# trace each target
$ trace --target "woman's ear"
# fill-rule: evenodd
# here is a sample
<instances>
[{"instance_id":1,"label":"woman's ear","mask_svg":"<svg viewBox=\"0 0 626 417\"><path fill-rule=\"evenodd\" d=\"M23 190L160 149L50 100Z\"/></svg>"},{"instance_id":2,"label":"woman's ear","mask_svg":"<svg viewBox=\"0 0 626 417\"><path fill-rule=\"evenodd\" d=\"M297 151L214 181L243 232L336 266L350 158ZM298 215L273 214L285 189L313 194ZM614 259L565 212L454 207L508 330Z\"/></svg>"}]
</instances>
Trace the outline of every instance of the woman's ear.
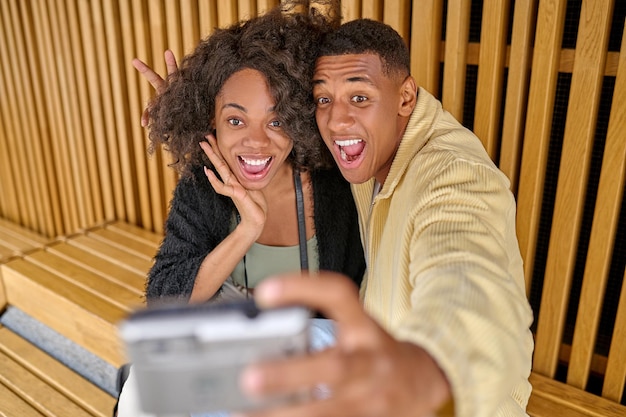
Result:
<instances>
[{"instance_id":1,"label":"woman's ear","mask_svg":"<svg viewBox=\"0 0 626 417\"><path fill-rule=\"evenodd\" d=\"M405 117L410 116L416 104L417 94L417 86L415 81L413 77L409 75L405 78L400 87L400 95L401 99L399 111L399 115Z\"/></svg>"}]
</instances>

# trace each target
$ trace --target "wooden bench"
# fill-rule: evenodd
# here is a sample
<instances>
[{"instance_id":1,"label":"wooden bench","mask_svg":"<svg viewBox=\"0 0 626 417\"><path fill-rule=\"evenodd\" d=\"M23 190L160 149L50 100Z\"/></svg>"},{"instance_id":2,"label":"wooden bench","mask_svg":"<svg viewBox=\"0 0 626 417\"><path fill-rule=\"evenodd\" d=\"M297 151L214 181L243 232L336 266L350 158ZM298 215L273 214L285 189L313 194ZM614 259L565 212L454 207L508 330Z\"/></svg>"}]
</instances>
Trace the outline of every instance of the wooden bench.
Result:
<instances>
[{"instance_id":1,"label":"wooden bench","mask_svg":"<svg viewBox=\"0 0 626 417\"><path fill-rule=\"evenodd\" d=\"M0 326L0 389L0 415L15 416L91 416L110 417L115 403L115 398L52 357L5 327Z\"/></svg>"},{"instance_id":2,"label":"wooden bench","mask_svg":"<svg viewBox=\"0 0 626 417\"><path fill-rule=\"evenodd\" d=\"M122 222L115 222L93 228L78 234L51 241L18 256L14 255L0 267L0 275L3 285L0 297L4 306L13 306L117 368L127 361L123 346L118 336L117 325L132 310L142 306L145 279L160 240L158 235ZM113 397L5 327L0 327L0 360L3 371L0 377L0 400L0 415L4 412L14 415L87 415L110 416L115 402Z\"/></svg>"},{"instance_id":3,"label":"wooden bench","mask_svg":"<svg viewBox=\"0 0 626 417\"><path fill-rule=\"evenodd\" d=\"M5 219L0 218L0 264L4 263L13 258L22 256L35 250L43 248L46 244L50 243L50 239L47 238Z\"/></svg>"}]
</instances>

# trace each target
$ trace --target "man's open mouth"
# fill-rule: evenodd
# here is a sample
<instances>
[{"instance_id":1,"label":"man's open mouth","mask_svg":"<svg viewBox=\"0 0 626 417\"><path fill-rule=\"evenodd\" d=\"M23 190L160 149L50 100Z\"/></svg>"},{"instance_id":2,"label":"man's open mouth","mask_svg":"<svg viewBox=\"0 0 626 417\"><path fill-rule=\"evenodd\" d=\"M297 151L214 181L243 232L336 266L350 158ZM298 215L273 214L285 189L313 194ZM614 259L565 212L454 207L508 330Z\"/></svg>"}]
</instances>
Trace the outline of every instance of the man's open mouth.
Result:
<instances>
[{"instance_id":1,"label":"man's open mouth","mask_svg":"<svg viewBox=\"0 0 626 417\"><path fill-rule=\"evenodd\" d=\"M363 151L365 144L362 139L350 139L346 140L338 140L334 142L338 146L341 159L346 162L352 162L358 159Z\"/></svg>"}]
</instances>

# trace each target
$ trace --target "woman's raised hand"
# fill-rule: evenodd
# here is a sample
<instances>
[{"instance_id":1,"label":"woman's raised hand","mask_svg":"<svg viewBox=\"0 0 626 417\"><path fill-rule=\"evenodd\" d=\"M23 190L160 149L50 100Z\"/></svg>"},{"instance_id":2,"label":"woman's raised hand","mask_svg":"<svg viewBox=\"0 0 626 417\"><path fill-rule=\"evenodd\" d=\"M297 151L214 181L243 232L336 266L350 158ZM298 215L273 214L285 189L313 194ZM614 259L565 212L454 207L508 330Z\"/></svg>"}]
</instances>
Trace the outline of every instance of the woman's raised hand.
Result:
<instances>
[{"instance_id":1,"label":"woman's raised hand","mask_svg":"<svg viewBox=\"0 0 626 417\"><path fill-rule=\"evenodd\" d=\"M167 81L163 78L144 62L139 59L135 58L132 63L136 70L140 72L144 77L155 89L158 95L164 90L167 85ZM164 57L168 75L175 73L178 69L178 65L175 56L171 50L166 50L164 53ZM141 124L143 128L148 125L148 118L147 109L144 109L141 119Z\"/></svg>"},{"instance_id":2,"label":"woman's raised hand","mask_svg":"<svg viewBox=\"0 0 626 417\"><path fill-rule=\"evenodd\" d=\"M209 181L217 193L231 198L233 201L240 215L240 226L246 229L255 240L259 237L263 229L266 219L267 207L267 203L262 192L258 190L250 190L243 187L224 160L219 150L215 137L212 135L206 135L208 142L201 142L200 145L220 176L221 180L217 177L213 171L205 167L205 173Z\"/></svg>"}]
</instances>

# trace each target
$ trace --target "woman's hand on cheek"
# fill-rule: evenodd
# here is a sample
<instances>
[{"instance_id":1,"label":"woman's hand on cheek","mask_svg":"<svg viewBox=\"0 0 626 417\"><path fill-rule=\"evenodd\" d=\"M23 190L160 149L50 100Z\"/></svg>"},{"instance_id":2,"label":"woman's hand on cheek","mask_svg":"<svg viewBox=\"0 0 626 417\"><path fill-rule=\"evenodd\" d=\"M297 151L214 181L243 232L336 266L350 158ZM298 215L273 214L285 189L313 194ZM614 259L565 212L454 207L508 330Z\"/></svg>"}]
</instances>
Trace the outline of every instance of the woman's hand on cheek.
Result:
<instances>
[{"instance_id":1,"label":"woman's hand on cheek","mask_svg":"<svg viewBox=\"0 0 626 417\"><path fill-rule=\"evenodd\" d=\"M208 142L201 142L200 145L207 156L218 173L220 178L211 169L204 167L205 174L214 189L217 193L228 197L232 199L240 215L240 226L246 229L258 237L263 229L266 218L267 208L267 203L264 196L260 191L247 189L242 186L222 156L217 145L216 138L212 135L206 135Z\"/></svg>"}]
</instances>

